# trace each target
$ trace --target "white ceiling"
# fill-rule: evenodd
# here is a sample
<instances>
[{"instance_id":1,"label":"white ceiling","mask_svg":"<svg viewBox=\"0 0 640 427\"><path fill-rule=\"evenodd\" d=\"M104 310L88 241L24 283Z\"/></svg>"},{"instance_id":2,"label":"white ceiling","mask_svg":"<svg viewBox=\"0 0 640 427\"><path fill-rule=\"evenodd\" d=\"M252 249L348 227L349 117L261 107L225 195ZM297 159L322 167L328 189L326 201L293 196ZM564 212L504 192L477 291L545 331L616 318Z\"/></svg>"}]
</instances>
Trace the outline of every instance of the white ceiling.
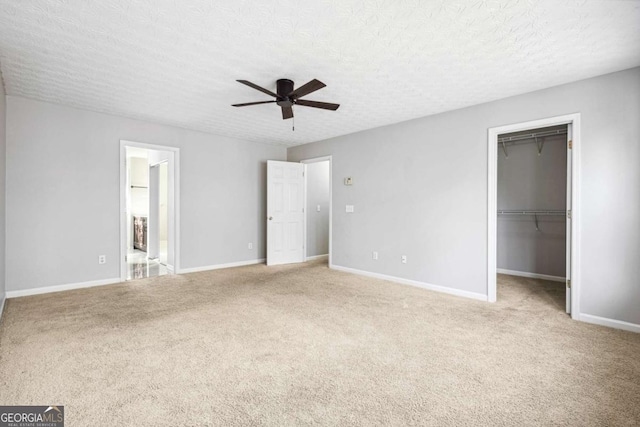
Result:
<instances>
[{"instance_id":1,"label":"white ceiling","mask_svg":"<svg viewBox=\"0 0 640 427\"><path fill-rule=\"evenodd\" d=\"M528 1L376 0L297 1L123 0L95 1L77 0L0 0L0 64L8 94L36 99L261 142L296 145L467 106L640 65L640 1ZM280 109L272 104L233 109L229 104L271 99L267 96L234 81L243 78L274 91L277 78L291 78L298 86L316 77L328 86L305 99L341 103L337 112L295 106L295 132L291 131L291 120L282 121Z\"/></svg>"}]
</instances>

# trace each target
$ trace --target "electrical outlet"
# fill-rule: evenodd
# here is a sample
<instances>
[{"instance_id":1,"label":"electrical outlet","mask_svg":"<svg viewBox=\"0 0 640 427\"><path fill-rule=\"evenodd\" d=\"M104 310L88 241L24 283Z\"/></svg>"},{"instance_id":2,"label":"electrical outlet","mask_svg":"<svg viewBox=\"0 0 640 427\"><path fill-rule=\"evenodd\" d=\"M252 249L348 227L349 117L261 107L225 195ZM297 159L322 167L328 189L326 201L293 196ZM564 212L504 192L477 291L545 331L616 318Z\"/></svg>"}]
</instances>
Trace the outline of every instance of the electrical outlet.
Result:
<instances>
[{"instance_id":1,"label":"electrical outlet","mask_svg":"<svg viewBox=\"0 0 640 427\"><path fill-rule=\"evenodd\" d=\"M401 261L403 264L407 264L407 257L406 255L402 255L401 260Z\"/></svg>"},{"instance_id":2,"label":"electrical outlet","mask_svg":"<svg viewBox=\"0 0 640 427\"><path fill-rule=\"evenodd\" d=\"M372 254L373 261L374 260L378 260L378 252L376 251L375 250Z\"/></svg>"},{"instance_id":3,"label":"electrical outlet","mask_svg":"<svg viewBox=\"0 0 640 427\"><path fill-rule=\"evenodd\" d=\"M249 242L251 243L248 243L248 249L251 250L253 249L253 243Z\"/></svg>"},{"instance_id":4,"label":"electrical outlet","mask_svg":"<svg viewBox=\"0 0 640 427\"><path fill-rule=\"evenodd\" d=\"M346 205L346 212L349 213L353 213L354 211L354 205Z\"/></svg>"},{"instance_id":5,"label":"electrical outlet","mask_svg":"<svg viewBox=\"0 0 640 427\"><path fill-rule=\"evenodd\" d=\"M316 209L318 213L319 212L321 211L321 205L318 204Z\"/></svg>"},{"instance_id":6,"label":"electrical outlet","mask_svg":"<svg viewBox=\"0 0 640 427\"><path fill-rule=\"evenodd\" d=\"M106 264L106 255L99 255L98 263L101 264Z\"/></svg>"}]
</instances>

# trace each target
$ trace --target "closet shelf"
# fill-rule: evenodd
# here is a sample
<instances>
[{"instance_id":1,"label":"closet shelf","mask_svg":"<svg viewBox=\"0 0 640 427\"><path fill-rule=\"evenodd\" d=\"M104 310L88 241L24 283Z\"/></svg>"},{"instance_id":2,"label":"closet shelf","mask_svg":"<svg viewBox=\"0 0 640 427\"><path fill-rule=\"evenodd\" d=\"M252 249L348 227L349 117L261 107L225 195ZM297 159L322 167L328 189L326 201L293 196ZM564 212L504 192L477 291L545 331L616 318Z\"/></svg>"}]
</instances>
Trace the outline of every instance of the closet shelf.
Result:
<instances>
[{"instance_id":1,"label":"closet shelf","mask_svg":"<svg viewBox=\"0 0 640 427\"><path fill-rule=\"evenodd\" d=\"M538 150L538 154L540 157L545 142L545 138L561 135L567 135L568 133L566 129L559 129L561 130L548 131L544 131L508 137L498 137L498 142L502 147L505 157L508 158L507 145L513 145L535 142Z\"/></svg>"},{"instance_id":2,"label":"closet shelf","mask_svg":"<svg viewBox=\"0 0 640 427\"><path fill-rule=\"evenodd\" d=\"M528 141L522 143L527 143L534 142L536 138L540 138L551 137L561 135L567 135L567 129L560 129L560 130L536 132L527 134L512 136L498 136L498 143L513 144L518 141Z\"/></svg>"}]
</instances>

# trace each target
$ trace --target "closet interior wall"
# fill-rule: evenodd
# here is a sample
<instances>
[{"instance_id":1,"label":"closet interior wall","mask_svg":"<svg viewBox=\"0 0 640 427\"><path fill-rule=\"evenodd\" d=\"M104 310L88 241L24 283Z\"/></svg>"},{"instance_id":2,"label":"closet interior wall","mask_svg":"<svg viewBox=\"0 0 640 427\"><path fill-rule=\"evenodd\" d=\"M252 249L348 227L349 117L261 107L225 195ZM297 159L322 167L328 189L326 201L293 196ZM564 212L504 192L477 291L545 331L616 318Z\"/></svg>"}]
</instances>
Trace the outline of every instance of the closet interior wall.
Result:
<instances>
[{"instance_id":1,"label":"closet interior wall","mask_svg":"<svg viewBox=\"0 0 640 427\"><path fill-rule=\"evenodd\" d=\"M498 213L502 210L524 210L566 211L567 159L566 133L544 138L544 145L541 139L522 140L515 144L509 144L503 149L502 144L498 143L498 190L497 197ZM552 276L564 278L566 273L566 215L538 215L537 223L534 215L499 215L497 223L497 268L503 270ZM517 133L519 134L546 131L550 128ZM566 126L552 128L561 131L566 130ZM500 135L500 138L516 135Z\"/></svg>"}]
</instances>

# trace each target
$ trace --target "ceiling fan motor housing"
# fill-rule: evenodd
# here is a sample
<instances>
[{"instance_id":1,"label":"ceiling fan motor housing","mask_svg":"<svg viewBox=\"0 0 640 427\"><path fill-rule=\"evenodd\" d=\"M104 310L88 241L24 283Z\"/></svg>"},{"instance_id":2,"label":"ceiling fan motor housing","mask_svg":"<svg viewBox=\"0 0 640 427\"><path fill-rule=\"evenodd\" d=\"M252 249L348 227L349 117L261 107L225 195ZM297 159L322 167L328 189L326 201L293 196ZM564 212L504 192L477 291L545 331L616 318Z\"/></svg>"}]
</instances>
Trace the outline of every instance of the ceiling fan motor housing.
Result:
<instances>
[{"instance_id":1,"label":"ceiling fan motor housing","mask_svg":"<svg viewBox=\"0 0 640 427\"><path fill-rule=\"evenodd\" d=\"M277 82L277 94L279 95L279 99L277 100L277 104L282 107L289 107L293 104L293 100L286 96L290 93L294 91L294 81L287 79L278 79Z\"/></svg>"},{"instance_id":2,"label":"ceiling fan motor housing","mask_svg":"<svg viewBox=\"0 0 640 427\"><path fill-rule=\"evenodd\" d=\"M273 100L233 104L232 107L243 107L264 104L275 103L281 107L283 120L290 119L294 117L292 105L310 107L334 111L338 109L341 105L332 103L313 101L301 98L307 95L325 87L327 85L316 79L314 79L294 90L294 81L287 79L278 79L276 92L266 89L246 80L236 80L240 83L250 87L274 98Z\"/></svg>"}]
</instances>

